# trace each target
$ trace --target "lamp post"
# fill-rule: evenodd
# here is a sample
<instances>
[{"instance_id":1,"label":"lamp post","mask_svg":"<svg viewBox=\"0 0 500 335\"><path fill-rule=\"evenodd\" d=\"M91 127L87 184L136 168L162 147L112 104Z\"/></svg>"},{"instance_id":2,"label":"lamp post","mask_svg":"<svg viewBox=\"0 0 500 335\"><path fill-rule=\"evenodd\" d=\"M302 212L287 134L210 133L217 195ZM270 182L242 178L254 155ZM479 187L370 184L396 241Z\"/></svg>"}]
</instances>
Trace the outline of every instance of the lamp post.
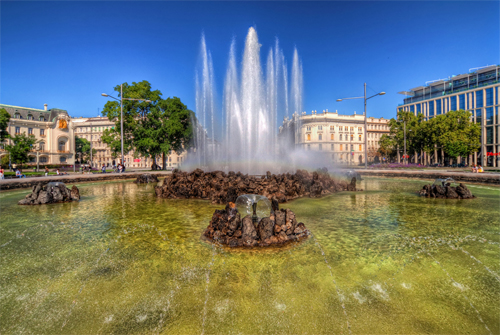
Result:
<instances>
[{"instance_id":1,"label":"lamp post","mask_svg":"<svg viewBox=\"0 0 500 335\"><path fill-rule=\"evenodd\" d=\"M109 97L118 101L120 101L120 108L121 110L120 114L121 142L121 163L124 164L124 154L123 133L123 100L151 102L151 100L141 99L123 98L123 84L121 84L120 87L120 99L118 99L109 95L105 93L100 94L105 97Z\"/></svg>"},{"instance_id":2,"label":"lamp post","mask_svg":"<svg viewBox=\"0 0 500 335\"><path fill-rule=\"evenodd\" d=\"M364 83L364 96L362 97L357 97L347 98L337 99L337 103L338 102L345 100L356 99L364 99L364 124L365 128L364 145L364 151L365 169L367 169L367 119L366 106L367 100L374 97L378 95L384 95L385 93L386 92L381 92L367 98L366 95L366 83Z\"/></svg>"}]
</instances>

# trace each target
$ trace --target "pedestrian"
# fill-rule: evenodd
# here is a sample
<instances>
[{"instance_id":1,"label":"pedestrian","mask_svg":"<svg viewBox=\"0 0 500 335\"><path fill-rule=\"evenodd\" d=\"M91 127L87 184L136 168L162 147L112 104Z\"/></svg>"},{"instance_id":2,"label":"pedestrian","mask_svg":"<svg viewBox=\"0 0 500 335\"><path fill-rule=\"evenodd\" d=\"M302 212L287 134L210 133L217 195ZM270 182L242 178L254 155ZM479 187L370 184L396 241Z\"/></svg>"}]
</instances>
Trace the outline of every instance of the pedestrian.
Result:
<instances>
[{"instance_id":1,"label":"pedestrian","mask_svg":"<svg viewBox=\"0 0 500 335\"><path fill-rule=\"evenodd\" d=\"M20 170L18 169L16 169L16 177L21 178L26 178L26 175L22 174Z\"/></svg>"},{"instance_id":2,"label":"pedestrian","mask_svg":"<svg viewBox=\"0 0 500 335\"><path fill-rule=\"evenodd\" d=\"M60 175L59 169L56 169L56 174L59 175Z\"/></svg>"},{"instance_id":3,"label":"pedestrian","mask_svg":"<svg viewBox=\"0 0 500 335\"><path fill-rule=\"evenodd\" d=\"M478 174L479 173L483 173L484 171L481 165L479 165L477 169Z\"/></svg>"},{"instance_id":4,"label":"pedestrian","mask_svg":"<svg viewBox=\"0 0 500 335\"><path fill-rule=\"evenodd\" d=\"M4 178L4 171L2 167L0 167L0 180L3 180Z\"/></svg>"},{"instance_id":5,"label":"pedestrian","mask_svg":"<svg viewBox=\"0 0 500 335\"><path fill-rule=\"evenodd\" d=\"M45 166L45 176L48 176L49 172L49 170L47 166Z\"/></svg>"},{"instance_id":6,"label":"pedestrian","mask_svg":"<svg viewBox=\"0 0 500 335\"><path fill-rule=\"evenodd\" d=\"M104 163L102 166L102 173L106 173L106 168Z\"/></svg>"}]
</instances>

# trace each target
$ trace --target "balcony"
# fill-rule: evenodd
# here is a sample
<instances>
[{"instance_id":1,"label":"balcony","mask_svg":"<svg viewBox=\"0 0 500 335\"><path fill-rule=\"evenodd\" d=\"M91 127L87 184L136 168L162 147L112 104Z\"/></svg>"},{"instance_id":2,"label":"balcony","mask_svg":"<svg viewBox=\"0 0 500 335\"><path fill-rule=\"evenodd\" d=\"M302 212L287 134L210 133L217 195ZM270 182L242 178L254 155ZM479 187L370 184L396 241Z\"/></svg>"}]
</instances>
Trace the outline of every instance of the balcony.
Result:
<instances>
[{"instance_id":1,"label":"balcony","mask_svg":"<svg viewBox=\"0 0 500 335\"><path fill-rule=\"evenodd\" d=\"M46 135L44 134L40 134L40 137L44 137L45 139Z\"/></svg>"},{"instance_id":2,"label":"balcony","mask_svg":"<svg viewBox=\"0 0 500 335\"><path fill-rule=\"evenodd\" d=\"M57 153L61 153L66 154L70 152L66 150L65 150L57 150Z\"/></svg>"}]
</instances>

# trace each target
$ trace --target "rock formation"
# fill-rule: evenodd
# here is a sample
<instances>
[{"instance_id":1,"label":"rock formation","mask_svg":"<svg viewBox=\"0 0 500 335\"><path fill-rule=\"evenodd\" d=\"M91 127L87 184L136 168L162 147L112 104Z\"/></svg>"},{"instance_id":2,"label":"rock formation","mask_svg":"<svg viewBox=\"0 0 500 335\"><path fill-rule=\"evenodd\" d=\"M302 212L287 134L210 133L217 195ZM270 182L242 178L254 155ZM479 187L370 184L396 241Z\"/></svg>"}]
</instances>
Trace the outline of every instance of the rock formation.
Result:
<instances>
[{"instance_id":1,"label":"rock formation","mask_svg":"<svg viewBox=\"0 0 500 335\"><path fill-rule=\"evenodd\" d=\"M419 195L427 197L437 198L458 199L470 199L475 197L467 187L461 182L457 187L452 186L448 183L443 186L438 184L434 185L427 184L423 186L422 190L419 191Z\"/></svg>"},{"instance_id":2,"label":"rock formation","mask_svg":"<svg viewBox=\"0 0 500 335\"><path fill-rule=\"evenodd\" d=\"M151 183L158 182L158 179L156 175L153 175L149 173L144 174L140 175L139 175L134 183L139 183L137 184L144 183Z\"/></svg>"},{"instance_id":3,"label":"rock formation","mask_svg":"<svg viewBox=\"0 0 500 335\"><path fill-rule=\"evenodd\" d=\"M18 202L19 205L35 205L52 203L67 202L75 200L80 200L79 190L75 185L70 189L66 187L64 183L60 182L50 182L46 184L40 183L36 184L38 185L33 186L32 193L29 194L23 199Z\"/></svg>"},{"instance_id":4,"label":"rock formation","mask_svg":"<svg viewBox=\"0 0 500 335\"><path fill-rule=\"evenodd\" d=\"M250 215L241 218L235 204L231 202L226 205L225 209L221 210L215 210L211 222L203 234L207 240L231 247L256 247L277 246L285 244L289 242L301 240L311 235L302 222L298 223L294 213L288 209L279 209L274 207L278 200L274 198L273 205L273 209L269 217L262 217L258 223L254 224Z\"/></svg>"},{"instance_id":5,"label":"rock formation","mask_svg":"<svg viewBox=\"0 0 500 335\"><path fill-rule=\"evenodd\" d=\"M259 177L246 175L239 173L231 172L227 174L221 171L204 172L199 168L190 173L175 170L171 176L165 178L161 186L156 186L155 190L157 197L186 199L191 198L209 199L215 204L222 204L236 201L237 196L244 194L260 194L270 199L275 198L280 203L304 196L319 197L340 191L356 191L356 181L354 177L349 185L346 181L339 181L332 179L325 169L310 173L304 170L299 170L294 174L280 174L276 175L269 172L264 176Z\"/></svg>"}]
</instances>

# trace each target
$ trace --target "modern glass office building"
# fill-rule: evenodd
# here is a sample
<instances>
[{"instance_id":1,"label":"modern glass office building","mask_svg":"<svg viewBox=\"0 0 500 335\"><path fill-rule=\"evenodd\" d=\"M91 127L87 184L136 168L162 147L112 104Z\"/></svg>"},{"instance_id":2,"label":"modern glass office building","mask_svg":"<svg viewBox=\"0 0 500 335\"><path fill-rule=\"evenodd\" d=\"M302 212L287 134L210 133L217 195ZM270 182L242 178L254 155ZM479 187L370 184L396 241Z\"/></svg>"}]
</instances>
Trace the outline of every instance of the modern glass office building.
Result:
<instances>
[{"instance_id":1,"label":"modern glass office building","mask_svg":"<svg viewBox=\"0 0 500 335\"><path fill-rule=\"evenodd\" d=\"M484 67L470 69L469 73L452 76L446 79L441 79L427 82L425 86L419 86L408 91L398 92L405 95L404 103L398 106L398 111L410 111L416 114L422 113L426 120L449 111L458 110L466 110L471 112L473 121L481 125L481 149L471 157L466 158L471 163L480 164L484 166L500 166L500 159L499 155L500 149L499 134L500 130L499 113L499 87L500 65L492 65Z\"/></svg>"}]
</instances>

